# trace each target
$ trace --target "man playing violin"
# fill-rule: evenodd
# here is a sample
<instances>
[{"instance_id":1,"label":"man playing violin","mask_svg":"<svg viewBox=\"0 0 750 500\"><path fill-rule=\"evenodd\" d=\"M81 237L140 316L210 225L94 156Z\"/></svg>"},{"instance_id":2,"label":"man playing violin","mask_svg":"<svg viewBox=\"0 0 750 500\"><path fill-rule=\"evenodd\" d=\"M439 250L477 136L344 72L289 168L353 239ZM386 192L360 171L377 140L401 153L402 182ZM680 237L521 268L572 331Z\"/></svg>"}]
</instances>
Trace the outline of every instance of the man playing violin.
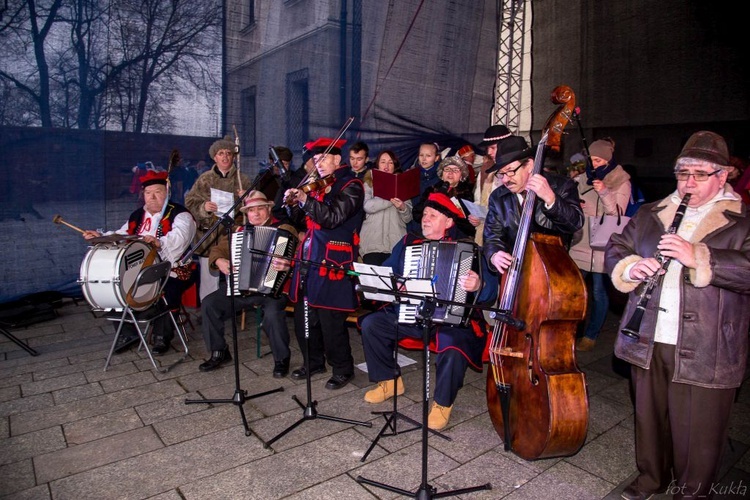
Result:
<instances>
[{"instance_id":1,"label":"man playing violin","mask_svg":"<svg viewBox=\"0 0 750 500\"><path fill-rule=\"evenodd\" d=\"M254 305L263 308L263 327L267 334L275 363L273 373L274 378L284 377L288 374L290 361L289 336L284 309L287 301L286 296L273 297L255 293L243 296L235 297L235 310ZM232 305L222 278L218 290L205 297L201 304L203 336L207 350L211 355L210 359L198 366L201 372L212 371L232 360L224 335L225 320L230 317ZM278 227L282 224L270 214L273 202L268 201L264 193L257 191L251 191L245 200L244 207L239 209L246 214L249 225ZM216 245L212 247L209 256L209 265L226 276L233 271L227 237L223 234ZM287 259L274 258L271 263L272 268L278 272L288 270L291 264ZM284 229L296 232L291 226L283 225Z\"/></svg>"},{"instance_id":2,"label":"man playing violin","mask_svg":"<svg viewBox=\"0 0 750 500\"><path fill-rule=\"evenodd\" d=\"M312 154L321 183L308 190L296 188L286 190L285 197L288 203L300 208L305 215L307 230L297 252L298 261L294 266L289 298L295 303L294 319L296 336L302 351L305 356L305 336L307 332L309 354L304 366L292 372L292 378L298 380L307 378L307 368L311 375L326 372L326 359L331 366L333 374L326 384L326 389L335 390L347 385L355 375L346 317L359 306L354 281L345 273L358 258L359 246L359 233L364 216L364 188L362 182L354 177L350 168L341 166L341 148L346 141L321 138L304 146ZM304 299L308 301L308 329L306 333Z\"/></svg>"},{"instance_id":3,"label":"man playing violin","mask_svg":"<svg viewBox=\"0 0 750 500\"><path fill-rule=\"evenodd\" d=\"M484 243L483 250L493 269L502 274L506 271L513 259L512 253L516 238L522 209L522 203L527 189L535 192L538 198L535 205L531 231L562 236L567 246L573 234L583 226L585 220L580 203L576 184L568 178L548 173L532 175L534 164L534 149L530 148L522 137L512 135L498 141L497 148L501 153L496 162L487 172L501 178L502 185L493 191L489 198L483 237Z\"/></svg>"},{"instance_id":4,"label":"man playing violin","mask_svg":"<svg viewBox=\"0 0 750 500\"><path fill-rule=\"evenodd\" d=\"M444 324L433 326L436 351L436 382L433 398L433 404L428 416L427 424L430 429L439 430L447 426L458 391L463 385L466 369L470 366L478 371L482 371L482 357L487 338L487 325L479 310L473 310L467 326ZM398 323L398 310L393 306L389 305L382 309L366 316L361 321L362 339L370 380L378 384L364 395L365 402L376 404L388 400L396 394L404 394L404 384L400 376L394 381L394 374L399 374L400 370L393 357L394 345L398 337L423 338L422 326ZM407 246L428 241L449 241L451 232L457 220L465 219L464 215L444 193L431 193L425 204L421 225L422 239L411 232L395 245L390 257L382 265L392 268L395 275L403 275ZM466 275L460 278L458 285L471 294L477 294L476 303L491 305L497 298L498 282L496 276L489 272L485 261L480 257L484 280L473 270L469 270Z\"/></svg>"},{"instance_id":5,"label":"man playing violin","mask_svg":"<svg viewBox=\"0 0 750 500\"><path fill-rule=\"evenodd\" d=\"M634 335L631 330L621 331L616 340L614 355L630 363L635 407L635 446L638 477L621 493L625 499L648 498L660 492L677 497L707 498L713 495L727 439L731 411L736 392L746 375L750 300L750 219L741 198L727 182L729 157L725 140L714 132L700 131L690 137L677 158L674 169L677 182L677 190L662 200L642 206L620 234L613 234L605 250L605 267L616 289L630 295L620 327L627 326L639 302L640 282L663 272L661 280L653 290ZM678 206L685 203L683 218L674 227ZM671 265L665 269L655 255L671 258Z\"/></svg>"},{"instance_id":6,"label":"man playing violin","mask_svg":"<svg viewBox=\"0 0 750 500\"><path fill-rule=\"evenodd\" d=\"M196 224L190 212L184 206L168 201L167 172L148 171L146 175L140 177L144 202L144 206L133 212L126 223L116 231L104 234L139 235L147 243L157 248L161 260L176 263L193 240L196 230ZM153 322L153 354L161 355L167 352L174 334L170 319L165 315ZM194 283L194 276L187 280L177 279L177 275L173 270L165 286L164 292L169 308L176 308L180 306L182 293ZM119 354L139 340L137 333L133 325L126 323L123 327L114 352ZM82 236L87 240L102 236L100 232L87 229ZM160 300L156 306L160 307Z\"/></svg>"}]
</instances>

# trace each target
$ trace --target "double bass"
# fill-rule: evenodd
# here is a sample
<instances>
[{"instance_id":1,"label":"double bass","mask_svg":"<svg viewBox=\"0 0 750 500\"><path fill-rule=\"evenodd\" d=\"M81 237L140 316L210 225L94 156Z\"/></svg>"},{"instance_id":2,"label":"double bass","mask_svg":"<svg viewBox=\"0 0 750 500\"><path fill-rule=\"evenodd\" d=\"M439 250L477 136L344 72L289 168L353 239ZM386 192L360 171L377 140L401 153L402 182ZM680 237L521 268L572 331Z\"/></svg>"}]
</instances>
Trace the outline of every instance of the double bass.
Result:
<instances>
[{"instance_id":1,"label":"double bass","mask_svg":"<svg viewBox=\"0 0 750 500\"><path fill-rule=\"evenodd\" d=\"M575 336L578 323L584 319L587 294L582 275L570 257L560 237L530 232L536 194L529 190L525 199L513 252L513 261L504 275L498 309L523 321L522 328L498 321L495 325L488 346L490 365L487 378L487 403L493 426L504 442L504 448L527 460L571 455L578 451L585 441L588 424L588 401L584 374L578 369L575 359ZM560 105L547 121L534 160L533 175L541 171L546 147L559 149L560 137L575 106L575 96L568 86L559 86L552 91L552 102Z\"/></svg>"}]
</instances>

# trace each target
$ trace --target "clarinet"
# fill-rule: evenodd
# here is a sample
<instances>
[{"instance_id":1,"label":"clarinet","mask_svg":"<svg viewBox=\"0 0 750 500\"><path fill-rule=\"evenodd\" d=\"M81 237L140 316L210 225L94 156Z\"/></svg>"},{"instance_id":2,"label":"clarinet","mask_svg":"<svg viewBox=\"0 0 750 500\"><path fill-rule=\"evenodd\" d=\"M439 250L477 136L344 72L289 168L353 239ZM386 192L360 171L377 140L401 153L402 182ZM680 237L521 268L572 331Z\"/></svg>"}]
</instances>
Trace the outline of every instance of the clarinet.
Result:
<instances>
[{"instance_id":1,"label":"clarinet","mask_svg":"<svg viewBox=\"0 0 750 500\"><path fill-rule=\"evenodd\" d=\"M641 338L639 332L644 312L655 288L659 285L672 259L670 257L662 255L660 251L657 251L654 256L660 263L660 269L641 284L642 288L636 308L626 325L621 329L621 333L628 337L637 340ZM678 230L692 194L688 193L684 195L676 212L673 220L668 230L665 234L676 234Z\"/></svg>"}]
</instances>

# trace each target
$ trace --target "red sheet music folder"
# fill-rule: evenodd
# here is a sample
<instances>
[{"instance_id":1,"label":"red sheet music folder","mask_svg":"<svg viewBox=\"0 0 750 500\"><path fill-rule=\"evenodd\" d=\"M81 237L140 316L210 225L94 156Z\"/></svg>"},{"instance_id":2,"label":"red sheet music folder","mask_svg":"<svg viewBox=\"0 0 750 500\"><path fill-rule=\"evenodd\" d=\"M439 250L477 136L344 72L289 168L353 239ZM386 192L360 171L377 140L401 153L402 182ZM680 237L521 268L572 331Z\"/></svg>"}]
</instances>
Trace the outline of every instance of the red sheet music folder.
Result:
<instances>
[{"instance_id":1,"label":"red sheet music folder","mask_svg":"<svg viewBox=\"0 0 750 500\"><path fill-rule=\"evenodd\" d=\"M419 195L420 177L420 168L412 168L400 174L391 174L375 169L372 170L373 185L373 195L388 200L395 198L405 201Z\"/></svg>"}]
</instances>

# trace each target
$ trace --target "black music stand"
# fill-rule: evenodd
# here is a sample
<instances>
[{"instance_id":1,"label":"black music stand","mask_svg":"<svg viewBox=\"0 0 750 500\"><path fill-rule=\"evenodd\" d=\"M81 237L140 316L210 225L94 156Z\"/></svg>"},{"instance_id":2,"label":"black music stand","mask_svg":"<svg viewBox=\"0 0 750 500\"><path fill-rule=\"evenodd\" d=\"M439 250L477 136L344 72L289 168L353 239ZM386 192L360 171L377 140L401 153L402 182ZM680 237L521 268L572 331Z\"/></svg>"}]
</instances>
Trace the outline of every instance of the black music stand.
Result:
<instances>
[{"instance_id":1,"label":"black music stand","mask_svg":"<svg viewBox=\"0 0 750 500\"><path fill-rule=\"evenodd\" d=\"M242 389L240 385L238 339L236 320L236 312L234 294L234 273L229 273L229 289L233 291L230 296L230 312L232 331L234 363L235 390L232 399L215 399L185 400L185 404L215 404L232 403L238 407L246 436L254 434L248 424L243 405L248 400L274 393L285 391L282 387L248 396L247 391ZM224 225L227 235L227 242L231 255L232 238L231 238L234 221L228 214L234 212L254 188L254 183L239 199L232 208L227 211L181 259L180 262L184 262L186 258L190 258L194 252L220 225ZM256 434L258 438L266 446L265 442Z\"/></svg>"},{"instance_id":2,"label":"black music stand","mask_svg":"<svg viewBox=\"0 0 750 500\"><path fill-rule=\"evenodd\" d=\"M397 391L398 367L398 345L399 339L397 330L394 346L393 354L394 368L393 379L394 386L393 409L389 411L373 411L372 414L376 415L380 415L384 417L385 423L363 456L360 461L365 462L367 458L379 441L381 437L389 437L414 431L423 427L423 424L409 417L398 411L398 395ZM393 295L397 300L401 295L398 291L398 279L394 276L390 274L391 286L381 291L388 295ZM400 418L413 426L404 430L398 430L398 419ZM452 441L451 437L446 436L438 431L428 428L428 431L448 441ZM357 291L364 291L367 287L361 287ZM376 275L382 280L385 276Z\"/></svg>"},{"instance_id":3,"label":"black music stand","mask_svg":"<svg viewBox=\"0 0 750 500\"><path fill-rule=\"evenodd\" d=\"M306 421L318 419L328 420L355 425L368 427L372 427L372 423L358 421L320 414L317 411L317 401L312 400L311 376L309 362L309 305L307 295L306 277L308 272L307 265L310 263L303 263L300 272L300 286L303 296L303 302L305 338L305 360L304 365L306 373L306 393L307 401L304 405L295 394L292 398L303 410L303 416L291 425L268 441L263 443L266 450L276 441Z\"/></svg>"},{"instance_id":4,"label":"black music stand","mask_svg":"<svg viewBox=\"0 0 750 500\"><path fill-rule=\"evenodd\" d=\"M453 490L438 493L435 487L429 484L428 479L428 425L427 427L429 400L429 344L432 327L432 320L437 304L435 299L431 297L424 297L418 308L417 317L421 320L423 335L423 357L424 367L423 384L422 431L421 442L422 446L421 453L421 471L422 479L419 488L414 492L402 489L397 487L358 476L355 481L381 488L406 496L421 499L428 499L459 495L476 491L491 489L491 483Z\"/></svg>"}]
</instances>

